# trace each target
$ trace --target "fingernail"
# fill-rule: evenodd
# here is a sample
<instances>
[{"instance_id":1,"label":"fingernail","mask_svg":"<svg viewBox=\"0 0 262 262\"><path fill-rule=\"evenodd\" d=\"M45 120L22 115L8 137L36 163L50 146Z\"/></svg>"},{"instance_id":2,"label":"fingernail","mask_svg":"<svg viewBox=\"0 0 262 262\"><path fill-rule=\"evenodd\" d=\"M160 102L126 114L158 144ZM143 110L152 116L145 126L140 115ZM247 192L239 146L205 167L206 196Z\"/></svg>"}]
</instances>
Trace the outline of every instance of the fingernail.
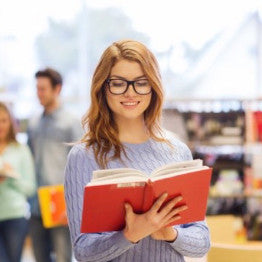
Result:
<instances>
[{"instance_id":1,"label":"fingernail","mask_svg":"<svg viewBox=\"0 0 262 262\"><path fill-rule=\"evenodd\" d=\"M181 196L180 196L178 197L178 201L180 201L184 198Z\"/></svg>"},{"instance_id":2,"label":"fingernail","mask_svg":"<svg viewBox=\"0 0 262 262\"><path fill-rule=\"evenodd\" d=\"M168 196L168 193L164 193L163 196L166 197Z\"/></svg>"}]
</instances>

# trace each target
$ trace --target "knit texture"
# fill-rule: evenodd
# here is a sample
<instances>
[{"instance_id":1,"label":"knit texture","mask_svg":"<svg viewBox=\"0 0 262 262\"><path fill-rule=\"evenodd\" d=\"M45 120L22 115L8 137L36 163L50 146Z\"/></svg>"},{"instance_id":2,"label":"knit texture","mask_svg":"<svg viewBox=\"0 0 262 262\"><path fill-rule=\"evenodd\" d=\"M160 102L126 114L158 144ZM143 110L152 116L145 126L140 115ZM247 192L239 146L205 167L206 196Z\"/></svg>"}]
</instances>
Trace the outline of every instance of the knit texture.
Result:
<instances>
[{"instance_id":1,"label":"knit texture","mask_svg":"<svg viewBox=\"0 0 262 262\"><path fill-rule=\"evenodd\" d=\"M204 256L208 251L210 246L209 231L204 221L182 225L175 226L178 232L178 236L176 240L171 243L164 241L154 240L149 236L140 241L136 244L129 242L124 236L122 231L86 234L80 233L84 187L91 179L93 170L100 169L94 158L93 150L89 147L88 151L82 143L74 146L69 154L65 173L65 194L71 239L75 256L78 261L89 261L104 262L109 261L120 262L172 262L180 262L184 261L183 256L196 257ZM127 154L127 158L122 154L125 165L118 160L110 161L108 168L117 168L126 167L138 169L149 175L153 170L169 163L183 161L192 159L192 155L187 146L169 133L167 137L174 147L172 148L166 143L156 141L152 139L140 144L123 143ZM111 156L114 153L110 152Z\"/></svg>"}]
</instances>

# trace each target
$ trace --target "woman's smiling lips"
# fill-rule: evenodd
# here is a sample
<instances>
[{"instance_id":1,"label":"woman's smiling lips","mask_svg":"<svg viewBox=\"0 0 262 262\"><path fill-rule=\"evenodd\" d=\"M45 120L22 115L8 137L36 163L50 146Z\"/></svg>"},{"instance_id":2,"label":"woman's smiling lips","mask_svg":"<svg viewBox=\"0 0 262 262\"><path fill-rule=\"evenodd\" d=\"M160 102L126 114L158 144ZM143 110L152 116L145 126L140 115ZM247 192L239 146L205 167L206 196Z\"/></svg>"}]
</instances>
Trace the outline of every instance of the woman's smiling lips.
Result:
<instances>
[{"instance_id":1,"label":"woman's smiling lips","mask_svg":"<svg viewBox=\"0 0 262 262\"><path fill-rule=\"evenodd\" d=\"M120 102L124 108L129 109L133 109L137 107L137 105L141 102L139 101L122 101L124 102Z\"/></svg>"}]
</instances>

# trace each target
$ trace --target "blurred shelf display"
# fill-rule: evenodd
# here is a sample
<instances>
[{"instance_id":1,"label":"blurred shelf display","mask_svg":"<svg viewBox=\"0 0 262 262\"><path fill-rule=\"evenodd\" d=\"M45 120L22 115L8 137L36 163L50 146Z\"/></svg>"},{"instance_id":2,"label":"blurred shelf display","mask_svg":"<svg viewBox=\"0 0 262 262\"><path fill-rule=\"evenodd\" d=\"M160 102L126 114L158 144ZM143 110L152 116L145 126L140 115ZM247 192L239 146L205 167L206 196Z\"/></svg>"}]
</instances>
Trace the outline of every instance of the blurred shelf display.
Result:
<instances>
[{"instance_id":1,"label":"blurred shelf display","mask_svg":"<svg viewBox=\"0 0 262 262\"><path fill-rule=\"evenodd\" d=\"M212 190L210 187L210 193L209 197L212 198L262 198L262 191L261 191L255 192L257 191L248 194L244 193L238 194L219 194L212 192Z\"/></svg>"},{"instance_id":2,"label":"blurred shelf display","mask_svg":"<svg viewBox=\"0 0 262 262\"><path fill-rule=\"evenodd\" d=\"M205 165L213 166L213 173L211 182L209 203L208 201L207 215L226 214L231 214L241 216L249 233L249 239L258 240L262 240L262 230L258 231L253 227L262 228L262 220L256 219L262 216L262 107L262 99L252 99L248 100L232 99L211 100L209 99L196 99L190 100L182 99L180 100L172 100L166 101L164 112L164 116L178 116L183 119L183 123L186 133L184 141L189 145L194 157L203 159ZM164 121L172 123L171 119ZM254 220L256 220L256 226L254 226ZM176 132L175 127L172 131ZM249 213L249 219L246 218ZM255 229L256 233L252 233Z\"/></svg>"}]
</instances>

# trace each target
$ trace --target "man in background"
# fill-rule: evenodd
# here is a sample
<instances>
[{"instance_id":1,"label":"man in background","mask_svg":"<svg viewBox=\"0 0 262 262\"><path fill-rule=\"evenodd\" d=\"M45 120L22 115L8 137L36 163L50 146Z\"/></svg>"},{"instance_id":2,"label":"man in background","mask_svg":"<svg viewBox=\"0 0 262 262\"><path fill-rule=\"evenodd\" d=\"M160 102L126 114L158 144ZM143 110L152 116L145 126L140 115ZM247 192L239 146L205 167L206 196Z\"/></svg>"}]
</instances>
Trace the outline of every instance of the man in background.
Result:
<instances>
[{"instance_id":1,"label":"man in background","mask_svg":"<svg viewBox=\"0 0 262 262\"><path fill-rule=\"evenodd\" d=\"M64 170L68 153L71 148L65 143L80 140L81 133L80 122L64 109L59 98L63 82L60 73L50 68L46 68L45 70L39 71L35 74L37 87L37 95L40 103L43 107L43 112L29 121L28 134L28 143L32 151L34 158L38 186L55 185L63 184L64 180ZM72 254L69 231L68 226L59 226L47 229L43 226L42 219L39 208L39 204L37 194L30 200L32 217L31 218L30 233L32 241L34 255L37 262L50 262L54 261L61 262L70 262Z\"/></svg>"}]
</instances>

